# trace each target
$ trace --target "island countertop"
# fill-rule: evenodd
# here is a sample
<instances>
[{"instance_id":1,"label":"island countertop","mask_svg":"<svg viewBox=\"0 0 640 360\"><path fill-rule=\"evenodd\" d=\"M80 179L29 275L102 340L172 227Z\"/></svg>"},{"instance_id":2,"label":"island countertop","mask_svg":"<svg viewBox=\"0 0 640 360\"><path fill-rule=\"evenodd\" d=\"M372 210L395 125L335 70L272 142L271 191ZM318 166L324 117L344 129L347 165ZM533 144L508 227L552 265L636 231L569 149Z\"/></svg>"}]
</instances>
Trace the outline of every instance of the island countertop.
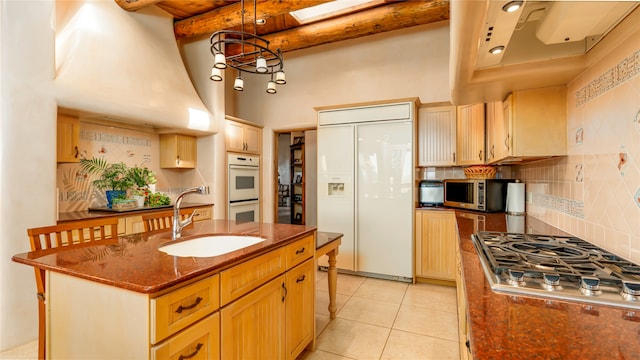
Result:
<instances>
[{"instance_id":1,"label":"island countertop","mask_svg":"<svg viewBox=\"0 0 640 360\"><path fill-rule=\"evenodd\" d=\"M16 262L141 293L155 293L205 274L213 274L231 266L259 255L286 244L297 238L312 234L317 228L300 225L256 223L252 222L239 223L225 220L195 222L193 228L183 230L181 240L187 240L194 236L215 234L257 236L266 240L240 250L214 257L177 257L168 255L157 249L171 239L171 231L142 233L120 236L117 243L110 245L100 245L63 251L35 258L32 253L17 254L12 258Z\"/></svg>"},{"instance_id":2,"label":"island countertop","mask_svg":"<svg viewBox=\"0 0 640 360\"><path fill-rule=\"evenodd\" d=\"M462 268L466 292L470 346L473 359L640 359L640 313L632 309L602 305L584 304L573 302L492 292L470 236L477 231L506 231L505 213L483 214L456 210ZM527 233L555 235L570 235L527 215L525 226Z\"/></svg>"}]
</instances>

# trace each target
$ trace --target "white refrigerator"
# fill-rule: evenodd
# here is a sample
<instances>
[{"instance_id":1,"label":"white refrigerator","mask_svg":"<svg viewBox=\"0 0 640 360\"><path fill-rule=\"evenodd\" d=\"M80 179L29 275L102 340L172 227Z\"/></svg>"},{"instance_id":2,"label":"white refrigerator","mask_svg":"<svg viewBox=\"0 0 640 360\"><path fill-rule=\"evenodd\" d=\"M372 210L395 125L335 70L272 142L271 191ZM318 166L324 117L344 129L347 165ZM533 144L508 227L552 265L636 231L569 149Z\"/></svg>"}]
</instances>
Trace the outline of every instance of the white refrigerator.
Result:
<instances>
[{"instance_id":1,"label":"white refrigerator","mask_svg":"<svg viewBox=\"0 0 640 360\"><path fill-rule=\"evenodd\" d=\"M339 232L344 234L337 261L337 268L365 275L407 281L412 279L413 259L412 255L413 219L413 121L403 115L380 121L362 121L356 116L354 123L338 123L330 121L324 124L319 117L318 138L318 200L317 226L319 231Z\"/></svg>"}]
</instances>

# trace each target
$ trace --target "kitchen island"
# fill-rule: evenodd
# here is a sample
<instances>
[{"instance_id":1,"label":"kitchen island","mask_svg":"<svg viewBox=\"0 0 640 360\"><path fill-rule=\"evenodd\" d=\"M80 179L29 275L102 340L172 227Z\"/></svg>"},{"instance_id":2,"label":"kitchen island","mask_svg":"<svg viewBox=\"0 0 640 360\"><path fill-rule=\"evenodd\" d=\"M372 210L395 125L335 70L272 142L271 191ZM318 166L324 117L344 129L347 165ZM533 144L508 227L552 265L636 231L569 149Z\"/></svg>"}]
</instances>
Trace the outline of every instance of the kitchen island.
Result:
<instances>
[{"instance_id":1,"label":"kitchen island","mask_svg":"<svg viewBox=\"0 0 640 360\"><path fill-rule=\"evenodd\" d=\"M462 275L466 292L469 345L472 359L640 359L640 313L631 309L500 293L493 292L490 287L470 236L479 231L507 231L505 213L487 214L456 210L459 238L459 246ZM524 228L529 233L566 236L570 235L527 215Z\"/></svg>"},{"instance_id":2,"label":"kitchen island","mask_svg":"<svg viewBox=\"0 0 640 360\"><path fill-rule=\"evenodd\" d=\"M221 234L262 237L264 241L234 252L207 258L169 256L157 248L170 240L170 232L142 233L118 237L118 243L62 251L37 258L30 253L15 255L13 261L47 270L47 355L53 358L168 358L173 355L185 358L200 353L215 358L249 358L257 354L268 354L270 358L293 359L307 346L313 346L315 335L314 321L315 227L282 224L238 223L232 221L216 220L195 223L193 228L183 230L183 240L202 235Z\"/></svg>"}]
</instances>

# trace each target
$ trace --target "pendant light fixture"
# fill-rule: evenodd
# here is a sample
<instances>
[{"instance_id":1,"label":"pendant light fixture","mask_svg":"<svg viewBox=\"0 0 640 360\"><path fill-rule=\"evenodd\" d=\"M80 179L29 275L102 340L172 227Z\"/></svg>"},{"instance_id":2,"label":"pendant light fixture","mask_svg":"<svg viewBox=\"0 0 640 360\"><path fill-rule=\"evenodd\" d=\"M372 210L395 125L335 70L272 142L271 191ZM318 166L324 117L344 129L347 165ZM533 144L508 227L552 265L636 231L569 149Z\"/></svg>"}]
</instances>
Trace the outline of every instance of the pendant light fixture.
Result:
<instances>
[{"instance_id":1,"label":"pendant light fixture","mask_svg":"<svg viewBox=\"0 0 640 360\"><path fill-rule=\"evenodd\" d=\"M257 35L256 31L258 22L263 24L264 20L257 20L256 0L253 0L254 14L253 33L245 32L245 13L244 0L240 2L242 9L241 31L223 30L213 33L210 38L210 51L214 58L214 64L209 78L214 81L222 81L222 69L230 67L239 71L234 83L234 90L243 91L244 87L244 82L242 78L242 72L264 75L270 75L270 79L267 83L266 93L276 94L276 84L282 85L286 83L282 53L280 49L273 50L269 48L269 41Z\"/></svg>"}]
</instances>

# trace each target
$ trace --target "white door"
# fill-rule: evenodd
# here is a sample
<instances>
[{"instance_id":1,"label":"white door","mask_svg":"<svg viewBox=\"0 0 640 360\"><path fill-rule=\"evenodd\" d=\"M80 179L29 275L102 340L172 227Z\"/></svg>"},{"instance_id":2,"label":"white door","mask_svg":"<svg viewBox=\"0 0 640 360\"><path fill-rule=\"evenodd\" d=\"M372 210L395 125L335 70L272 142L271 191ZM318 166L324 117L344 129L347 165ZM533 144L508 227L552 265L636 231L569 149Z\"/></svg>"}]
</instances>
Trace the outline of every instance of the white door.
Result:
<instances>
[{"instance_id":1,"label":"white door","mask_svg":"<svg viewBox=\"0 0 640 360\"><path fill-rule=\"evenodd\" d=\"M412 278L412 248L413 180L412 121L365 124L359 124L357 128L356 223L356 271Z\"/></svg>"},{"instance_id":2,"label":"white door","mask_svg":"<svg viewBox=\"0 0 640 360\"><path fill-rule=\"evenodd\" d=\"M338 126L320 126L317 132L317 152L318 156L317 187L317 227L319 231L336 232L344 234L337 259L337 267L339 268L353 271L355 263L354 234L354 182L353 178L354 158L354 125L340 125ZM327 265L326 259L319 259L319 265Z\"/></svg>"}]
</instances>

